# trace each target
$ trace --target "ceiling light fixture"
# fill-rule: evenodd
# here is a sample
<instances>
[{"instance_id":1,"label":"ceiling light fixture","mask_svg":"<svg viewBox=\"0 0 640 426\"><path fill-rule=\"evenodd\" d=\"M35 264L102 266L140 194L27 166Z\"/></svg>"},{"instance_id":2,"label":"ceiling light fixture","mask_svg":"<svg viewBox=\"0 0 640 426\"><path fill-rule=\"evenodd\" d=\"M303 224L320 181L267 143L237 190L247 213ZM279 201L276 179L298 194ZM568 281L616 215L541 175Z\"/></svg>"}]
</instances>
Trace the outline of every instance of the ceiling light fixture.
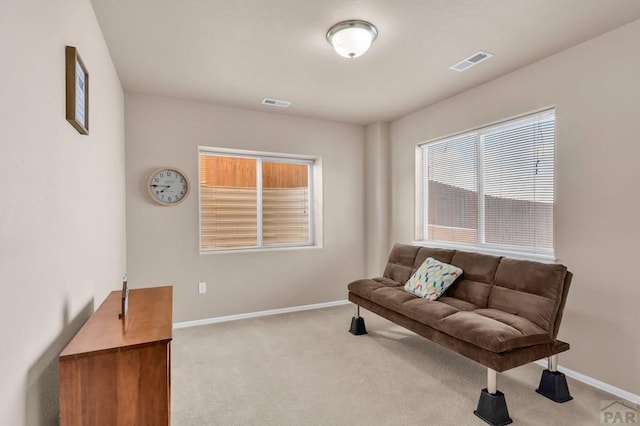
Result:
<instances>
[{"instance_id":1,"label":"ceiling light fixture","mask_svg":"<svg viewBox=\"0 0 640 426\"><path fill-rule=\"evenodd\" d=\"M355 58L361 56L368 50L372 43L376 38L378 34L377 28L372 24L366 21L360 20L346 20L338 23L332 26L328 31L326 35L327 40L339 55L348 58Z\"/></svg>"}]
</instances>

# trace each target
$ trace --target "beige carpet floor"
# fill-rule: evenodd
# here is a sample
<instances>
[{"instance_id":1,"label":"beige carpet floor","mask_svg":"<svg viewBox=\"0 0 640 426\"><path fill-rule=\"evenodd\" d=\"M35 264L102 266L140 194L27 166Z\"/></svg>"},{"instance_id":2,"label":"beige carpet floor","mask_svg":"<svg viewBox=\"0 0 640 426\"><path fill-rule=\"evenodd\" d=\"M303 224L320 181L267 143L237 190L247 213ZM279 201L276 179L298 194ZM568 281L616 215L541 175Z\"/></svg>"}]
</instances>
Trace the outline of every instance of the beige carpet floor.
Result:
<instances>
[{"instance_id":1,"label":"beige carpet floor","mask_svg":"<svg viewBox=\"0 0 640 426\"><path fill-rule=\"evenodd\" d=\"M485 425L473 414L481 389L486 386L486 368L434 344L367 311L362 311L369 334L356 337L347 332L353 310L350 305L299 312L175 330L172 348L172 426L203 425L350 425ZM505 393L510 414L516 425L600 425L600 401L618 398L569 378L569 388L575 400L562 404L557 404L535 393L542 369L539 365L531 364L498 375L498 389Z\"/></svg>"}]
</instances>

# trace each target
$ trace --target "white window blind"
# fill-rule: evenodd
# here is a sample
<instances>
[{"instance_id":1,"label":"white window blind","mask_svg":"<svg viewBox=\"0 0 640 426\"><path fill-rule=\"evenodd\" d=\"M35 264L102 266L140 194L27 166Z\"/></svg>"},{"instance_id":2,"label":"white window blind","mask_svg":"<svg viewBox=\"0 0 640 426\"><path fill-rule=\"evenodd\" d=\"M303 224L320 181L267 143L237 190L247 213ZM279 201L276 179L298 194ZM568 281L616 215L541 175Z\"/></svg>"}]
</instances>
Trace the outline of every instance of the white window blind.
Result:
<instances>
[{"instance_id":1,"label":"white window blind","mask_svg":"<svg viewBox=\"0 0 640 426\"><path fill-rule=\"evenodd\" d=\"M265 244L275 244L309 242L310 218L309 210L310 206L309 170L309 164L293 164L285 162L274 162L262 161L262 208L263 240Z\"/></svg>"},{"instance_id":2,"label":"white window blind","mask_svg":"<svg viewBox=\"0 0 640 426\"><path fill-rule=\"evenodd\" d=\"M453 241L463 243L477 243L478 192L477 185L477 148L474 135L464 135L449 139L428 146L424 157L426 161L427 179L428 220L427 224L428 238L434 240Z\"/></svg>"},{"instance_id":3,"label":"white window blind","mask_svg":"<svg viewBox=\"0 0 640 426\"><path fill-rule=\"evenodd\" d=\"M250 248L291 245L312 245L311 220L311 167L313 162L309 160L286 159L244 155L237 156L200 150L200 250L204 251L235 248Z\"/></svg>"},{"instance_id":4,"label":"white window blind","mask_svg":"<svg viewBox=\"0 0 640 426\"><path fill-rule=\"evenodd\" d=\"M492 249L531 253L553 257L554 150L555 140L555 110L550 110L431 143L422 145L424 164L424 201L423 212L425 240L445 242L456 245L479 246Z\"/></svg>"}]
</instances>

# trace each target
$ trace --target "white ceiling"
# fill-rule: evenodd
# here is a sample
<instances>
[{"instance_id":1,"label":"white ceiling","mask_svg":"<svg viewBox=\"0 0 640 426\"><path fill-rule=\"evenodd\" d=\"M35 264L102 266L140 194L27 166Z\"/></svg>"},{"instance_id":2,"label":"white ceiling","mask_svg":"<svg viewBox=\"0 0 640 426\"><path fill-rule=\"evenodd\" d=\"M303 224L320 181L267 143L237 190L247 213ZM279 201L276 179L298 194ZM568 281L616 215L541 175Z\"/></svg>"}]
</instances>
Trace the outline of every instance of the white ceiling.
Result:
<instances>
[{"instance_id":1,"label":"white ceiling","mask_svg":"<svg viewBox=\"0 0 640 426\"><path fill-rule=\"evenodd\" d=\"M362 124L395 119L640 18L640 0L91 0L125 91L189 99L217 104ZM380 34L369 51L360 58L348 59L338 56L324 38L327 31L334 23L348 19L365 19L376 25ZM494 57L462 73L449 70L450 66L479 50L489 51ZM288 110L260 105L265 96L293 102Z\"/></svg>"}]
</instances>

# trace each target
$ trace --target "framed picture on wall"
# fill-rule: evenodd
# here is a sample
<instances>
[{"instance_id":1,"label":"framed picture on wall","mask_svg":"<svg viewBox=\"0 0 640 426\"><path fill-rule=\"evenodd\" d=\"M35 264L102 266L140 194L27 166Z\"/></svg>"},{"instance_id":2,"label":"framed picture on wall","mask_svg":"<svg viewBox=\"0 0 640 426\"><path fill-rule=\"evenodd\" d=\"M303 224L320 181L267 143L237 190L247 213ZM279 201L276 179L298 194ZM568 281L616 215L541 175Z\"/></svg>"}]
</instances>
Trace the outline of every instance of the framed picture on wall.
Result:
<instances>
[{"instance_id":1,"label":"framed picture on wall","mask_svg":"<svg viewBox=\"0 0 640 426\"><path fill-rule=\"evenodd\" d=\"M89 134L89 74L76 48L72 46L66 46L65 52L66 62L66 118L75 129L80 133L84 135Z\"/></svg>"}]
</instances>

